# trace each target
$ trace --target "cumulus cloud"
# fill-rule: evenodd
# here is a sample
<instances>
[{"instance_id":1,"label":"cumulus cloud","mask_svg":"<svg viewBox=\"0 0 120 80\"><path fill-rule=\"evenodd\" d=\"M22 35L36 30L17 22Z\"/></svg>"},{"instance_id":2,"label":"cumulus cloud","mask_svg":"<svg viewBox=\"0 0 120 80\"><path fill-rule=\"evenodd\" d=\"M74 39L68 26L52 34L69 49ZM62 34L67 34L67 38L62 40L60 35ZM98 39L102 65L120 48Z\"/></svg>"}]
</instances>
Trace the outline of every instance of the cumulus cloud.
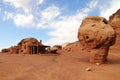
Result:
<instances>
[{"instance_id":1,"label":"cumulus cloud","mask_svg":"<svg viewBox=\"0 0 120 80\"><path fill-rule=\"evenodd\" d=\"M100 16L105 17L107 19L109 19L109 16L116 12L119 8L120 10L120 0L110 0L108 5L104 6L100 6L101 11L100 12ZM109 9L108 7L109 5Z\"/></svg>"},{"instance_id":2,"label":"cumulus cloud","mask_svg":"<svg viewBox=\"0 0 120 80\"><path fill-rule=\"evenodd\" d=\"M9 12L5 11L4 14L3 21L10 20L10 19L13 20L13 21L16 26L22 27L26 27L27 25L31 25L31 27L34 26L34 23L33 19L34 21L34 16L31 14L26 15L22 14L16 14Z\"/></svg>"},{"instance_id":3,"label":"cumulus cloud","mask_svg":"<svg viewBox=\"0 0 120 80\"><path fill-rule=\"evenodd\" d=\"M83 8L82 11L82 12L87 13L96 7L99 1L97 0L90 0L92 1L88 4L87 2L87 7Z\"/></svg>"},{"instance_id":4,"label":"cumulus cloud","mask_svg":"<svg viewBox=\"0 0 120 80\"><path fill-rule=\"evenodd\" d=\"M98 5L98 0L93 0L88 4L86 4L90 7L88 8L92 8L96 7L97 3Z\"/></svg>"},{"instance_id":5,"label":"cumulus cloud","mask_svg":"<svg viewBox=\"0 0 120 80\"><path fill-rule=\"evenodd\" d=\"M42 29L47 27L46 26L48 25L48 22L44 20L42 20L38 23L37 23L35 27L38 29Z\"/></svg>"},{"instance_id":6,"label":"cumulus cloud","mask_svg":"<svg viewBox=\"0 0 120 80\"><path fill-rule=\"evenodd\" d=\"M43 0L38 0L38 3L39 5L43 3L45 1Z\"/></svg>"},{"instance_id":7,"label":"cumulus cloud","mask_svg":"<svg viewBox=\"0 0 120 80\"><path fill-rule=\"evenodd\" d=\"M59 8L56 6L52 5L48 7L41 11L40 15L41 19L40 20L36 25L37 28L47 28L45 27L49 25L49 23L50 23L57 17L59 16L61 12L60 13L60 8Z\"/></svg>"},{"instance_id":8,"label":"cumulus cloud","mask_svg":"<svg viewBox=\"0 0 120 80\"><path fill-rule=\"evenodd\" d=\"M4 0L4 2L10 3L10 5L14 6L16 8L20 8L24 10L25 12L29 12L31 8L30 7L29 2L30 4L30 0Z\"/></svg>"},{"instance_id":9,"label":"cumulus cloud","mask_svg":"<svg viewBox=\"0 0 120 80\"><path fill-rule=\"evenodd\" d=\"M88 15L84 14L78 13L76 15L72 15L72 16L65 17L61 20L52 22L50 26L51 26L51 28L55 29L47 34L53 37L49 40L48 40L47 44L53 45L56 44L60 44L66 42L70 42L78 40L77 39L77 30L80 24L82 19Z\"/></svg>"},{"instance_id":10,"label":"cumulus cloud","mask_svg":"<svg viewBox=\"0 0 120 80\"><path fill-rule=\"evenodd\" d=\"M34 18L32 14L31 15L27 15L17 14L18 15L14 16L14 23L18 26L24 26L30 24L32 24L33 20L34 20Z\"/></svg>"},{"instance_id":11,"label":"cumulus cloud","mask_svg":"<svg viewBox=\"0 0 120 80\"><path fill-rule=\"evenodd\" d=\"M13 13L12 13L5 11L4 14L3 21L5 21L13 18Z\"/></svg>"},{"instance_id":12,"label":"cumulus cloud","mask_svg":"<svg viewBox=\"0 0 120 80\"><path fill-rule=\"evenodd\" d=\"M95 8L98 3L98 0L91 0L89 4L86 4L86 7L79 10L74 13L74 14L62 16L62 10L61 8L54 5L48 6L45 7L47 8L42 9L36 13L37 10L34 10L34 13L30 13L24 14L17 13L13 16L14 15L10 16L7 16L9 17L5 19L13 19L13 20L17 27L18 26L24 26L25 28L25 25L32 24L34 23L34 27L37 28L41 29L42 28L48 28L52 29L48 32L49 37L50 36L52 37L46 41L46 44L50 45L59 44L63 43L68 42L76 41L77 39L77 30L80 25L81 22L83 18L84 18L89 15L88 14L88 13ZM17 8L22 8L25 12L29 12L31 10L31 6L29 4L30 0L3 0L10 3L12 3L10 4ZM36 6L38 6L38 4L42 4L44 0L35 0L37 1ZM19 3L21 4L18 4Z\"/></svg>"},{"instance_id":13,"label":"cumulus cloud","mask_svg":"<svg viewBox=\"0 0 120 80\"><path fill-rule=\"evenodd\" d=\"M53 5L51 6L50 6L45 9L41 12L41 16L43 20L51 20L58 16L60 13L60 9L57 7Z\"/></svg>"},{"instance_id":14,"label":"cumulus cloud","mask_svg":"<svg viewBox=\"0 0 120 80\"><path fill-rule=\"evenodd\" d=\"M82 20L84 18L89 15L87 14L93 9L94 9L97 4L97 0L92 0L89 5L86 5L88 6L80 10L78 10L75 14L68 16L59 16L59 20L55 20L50 23L49 26L54 30L52 31L51 31L47 34L53 37L47 41L46 44L54 45L57 44L61 44L67 42L72 42L77 40L77 35L78 27L79 27Z\"/></svg>"}]
</instances>

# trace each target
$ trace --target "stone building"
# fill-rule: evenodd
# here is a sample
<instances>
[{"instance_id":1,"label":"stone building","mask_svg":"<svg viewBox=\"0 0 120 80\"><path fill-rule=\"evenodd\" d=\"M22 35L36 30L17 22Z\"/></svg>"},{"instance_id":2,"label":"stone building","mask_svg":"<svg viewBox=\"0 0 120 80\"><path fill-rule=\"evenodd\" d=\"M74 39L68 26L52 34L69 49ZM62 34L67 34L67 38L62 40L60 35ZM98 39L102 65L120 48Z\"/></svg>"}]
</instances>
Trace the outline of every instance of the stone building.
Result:
<instances>
[{"instance_id":1,"label":"stone building","mask_svg":"<svg viewBox=\"0 0 120 80\"><path fill-rule=\"evenodd\" d=\"M15 54L33 54L46 53L46 51L47 53L46 48L50 46L46 46L42 44L42 40L38 41L37 39L33 38L26 38L22 40L16 45L18 46L13 46L7 49L2 49L2 53L6 53Z\"/></svg>"},{"instance_id":2,"label":"stone building","mask_svg":"<svg viewBox=\"0 0 120 80\"><path fill-rule=\"evenodd\" d=\"M49 47L44 45L43 46L41 39L39 42L37 39L33 38L27 38L25 39L24 39L18 43L19 51L19 53L28 54L26 53L33 54L42 53L46 52L46 49L45 48Z\"/></svg>"}]
</instances>

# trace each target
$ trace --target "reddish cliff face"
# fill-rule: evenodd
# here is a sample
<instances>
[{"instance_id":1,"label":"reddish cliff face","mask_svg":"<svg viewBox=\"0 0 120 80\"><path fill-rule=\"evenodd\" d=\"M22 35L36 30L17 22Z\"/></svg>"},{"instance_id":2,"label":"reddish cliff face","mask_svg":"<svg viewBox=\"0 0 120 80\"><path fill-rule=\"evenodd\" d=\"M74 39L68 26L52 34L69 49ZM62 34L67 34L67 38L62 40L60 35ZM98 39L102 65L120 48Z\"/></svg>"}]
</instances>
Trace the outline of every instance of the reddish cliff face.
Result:
<instances>
[{"instance_id":1,"label":"reddish cliff face","mask_svg":"<svg viewBox=\"0 0 120 80\"><path fill-rule=\"evenodd\" d=\"M116 29L117 32L120 31L119 28L120 28L120 9L118 11L109 17L109 22L108 22L113 28ZM120 32L119 33L120 33Z\"/></svg>"},{"instance_id":2,"label":"reddish cliff face","mask_svg":"<svg viewBox=\"0 0 120 80\"><path fill-rule=\"evenodd\" d=\"M117 35L116 42L116 44L110 49L116 50L120 49L120 8L118 11L109 17L109 22L108 22L115 30Z\"/></svg>"}]
</instances>

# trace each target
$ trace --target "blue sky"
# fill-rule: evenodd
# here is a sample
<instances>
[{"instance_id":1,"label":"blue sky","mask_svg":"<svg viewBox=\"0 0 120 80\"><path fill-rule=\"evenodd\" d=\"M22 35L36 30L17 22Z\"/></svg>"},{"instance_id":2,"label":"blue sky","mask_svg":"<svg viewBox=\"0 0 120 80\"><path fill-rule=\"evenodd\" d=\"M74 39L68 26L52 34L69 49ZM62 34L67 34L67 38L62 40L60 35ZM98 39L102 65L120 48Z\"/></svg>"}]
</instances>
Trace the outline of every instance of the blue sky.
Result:
<instances>
[{"instance_id":1,"label":"blue sky","mask_svg":"<svg viewBox=\"0 0 120 80\"><path fill-rule=\"evenodd\" d=\"M88 16L93 16L93 15L105 17L106 19L110 18L108 17L115 12L120 8L120 0L0 0L0 49L2 48L6 48L17 44L21 39L31 37L37 38L38 40L42 39L44 44L49 45L62 44L68 42L72 42L77 41L77 31L79 26L80 26L82 19Z\"/></svg>"}]
</instances>

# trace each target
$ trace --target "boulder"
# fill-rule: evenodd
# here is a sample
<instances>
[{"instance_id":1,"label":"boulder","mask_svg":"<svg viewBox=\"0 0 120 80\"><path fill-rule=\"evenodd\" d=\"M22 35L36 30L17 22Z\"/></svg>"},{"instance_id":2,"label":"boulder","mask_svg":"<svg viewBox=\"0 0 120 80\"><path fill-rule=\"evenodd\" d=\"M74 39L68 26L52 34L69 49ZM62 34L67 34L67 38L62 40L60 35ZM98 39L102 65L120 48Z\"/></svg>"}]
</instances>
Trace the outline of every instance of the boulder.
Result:
<instances>
[{"instance_id":1,"label":"boulder","mask_svg":"<svg viewBox=\"0 0 120 80\"><path fill-rule=\"evenodd\" d=\"M110 45L111 47L114 43L115 44L116 37L116 33L114 29L108 24L106 19L102 17L95 16L92 16L88 17L83 20L81 25L78 30L78 38L83 48L88 50L90 53L90 62L95 63L103 63L108 60L107 59L107 58Z\"/></svg>"},{"instance_id":2,"label":"boulder","mask_svg":"<svg viewBox=\"0 0 120 80\"><path fill-rule=\"evenodd\" d=\"M48 52L51 53L57 53L57 51L62 49L61 45L54 45L53 47L49 47Z\"/></svg>"},{"instance_id":3,"label":"boulder","mask_svg":"<svg viewBox=\"0 0 120 80\"><path fill-rule=\"evenodd\" d=\"M89 67L84 70L88 71L92 71L92 69L93 68Z\"/></svg>"}]
</instances>

